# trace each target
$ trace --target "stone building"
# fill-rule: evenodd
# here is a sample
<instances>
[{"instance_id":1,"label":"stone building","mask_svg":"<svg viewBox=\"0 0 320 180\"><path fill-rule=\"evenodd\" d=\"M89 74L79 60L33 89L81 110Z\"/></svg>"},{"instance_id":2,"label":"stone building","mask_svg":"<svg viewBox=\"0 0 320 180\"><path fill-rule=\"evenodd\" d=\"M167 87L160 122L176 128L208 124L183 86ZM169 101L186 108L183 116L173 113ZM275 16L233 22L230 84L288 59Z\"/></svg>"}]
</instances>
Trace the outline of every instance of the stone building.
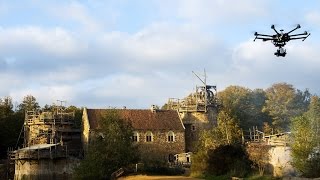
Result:
<instances>
[{"instance_id":1,"label":"stone building","mask_svg":"<svg viewBox=\"0 0 320 180\"><path fill-rule=\"evenodd\" d=\"M81 148L80 129L74 126L74 112L66 112L62 107L57 107L52 111L45 112L37 111L27 111L25 115L24 128L24 141L23 148L10 152L10 159L14 162L15 170L14 179L18 180L21 179L67 179L72 176L73 168L80 162L79 157L81 154Z\"/></svg>"},{"instance_id":2,"label":"stone building","mask_svg":"<svg viewBox=\"0 0 320 180\"><path fill-rule=\"evenodd\" d=\"M172 110L176 110L179 114L179 116L185 127L185 132L186 152L192 152L196 151L197 143L199 140L199 136L202 131L215 127L217 122L217 117L219 104L216 97L216 86L204 85L206 86L197 86L196 91L190 94L186 97L182 99L172 98L169 99L165 109Z\"/></svg>"},{"instance_id":3,"label":"stone building","mask_svg":"<svg viewBox=\"0 0 320 180\"><path fill-rule=\"evenodd\" d=\"M150 110L148 109L87 109L85 108L83 112L82 125L82 140L84 149L86 150L95 133L99 128L99 120L101 119L102 115L112 111L117 111L122 119L131 124L134 130L132 139L138 146L142 160L146 160L149 158L156 158L165 160L169 160L175 154L185 152L185 128L176 110L161 110L157 109L153 106Z\"/></svg>"}]
</instances>

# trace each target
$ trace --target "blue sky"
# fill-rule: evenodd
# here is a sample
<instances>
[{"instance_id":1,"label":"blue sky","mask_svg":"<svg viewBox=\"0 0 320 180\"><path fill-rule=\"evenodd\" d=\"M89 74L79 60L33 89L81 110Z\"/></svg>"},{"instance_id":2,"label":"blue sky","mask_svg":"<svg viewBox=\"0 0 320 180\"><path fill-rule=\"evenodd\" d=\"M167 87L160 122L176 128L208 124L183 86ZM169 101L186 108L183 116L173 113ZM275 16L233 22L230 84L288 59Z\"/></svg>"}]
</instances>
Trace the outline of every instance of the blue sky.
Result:
<instances>
[{"instance_id":1,"label":"blue sky","mask_svg":"<svg viewBox=\"0 0 320 180\"><path fill-rule=\"evenodd\" d=\"M230 85L238 85L250 88L269 88L273 83L287 82L302 90L308 88L313 94L319 94L320 90L319 30L320 26L320 2L313 0L306 1L246 0L239 1L229 0L120 0L98 1L93 0L79 1L42 1L38 0L22 1L9 1L0 1L0 84L0 97L11 96L14 101L20 102L24 96L31 94L37 98L41 105L54 103L58 100L66 100L68 105L73 105L99 108L110 107L147 108L152 104L162 105L171 97L181 98L187 95L199 82L191 71L201 73L205 67L208 77L208 82L217 86L219 91ZM280 29L291 30L298 22L303 27L297 32L310 31L312 35L305 41L288 42L287 49L288 55L284 58L277 58L273 54L276 49L270 42L252 41L254 31L265 33L273 33L270 27L273 23Z\"/></svg>"}]
</instances>

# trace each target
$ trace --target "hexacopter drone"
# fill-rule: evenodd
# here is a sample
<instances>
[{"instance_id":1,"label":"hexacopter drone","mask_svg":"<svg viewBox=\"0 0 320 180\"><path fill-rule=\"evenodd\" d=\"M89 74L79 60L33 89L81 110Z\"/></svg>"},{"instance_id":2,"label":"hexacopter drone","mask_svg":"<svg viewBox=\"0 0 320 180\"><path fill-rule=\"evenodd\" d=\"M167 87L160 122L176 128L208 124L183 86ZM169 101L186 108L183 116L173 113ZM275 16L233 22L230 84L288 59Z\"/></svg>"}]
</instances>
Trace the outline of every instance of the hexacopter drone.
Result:
<instances>
[{"instance_id":1,"label":"hexacopter drone","mask_svg":"<svg viewBox=\"0 0 320 180\"><path fill-rule=\"evenodd\" d=\"M292 32L302 27L298 24L294 29L286 33L282 32L285 30L281 29L280 32L280 33L276 30L274 25L271 26L271 30L272 29L277 33L273 35L270 35L260 34L256 32L254 33L255 37L254 41L257 39L261 39L264 41L269 41L269 40L273 43L275 47L278 47L277 51L273 54L276 55L278 57L280 56L285 57L286 53L286 50L283 48L286 44L288 42L291 40L303 39L301 40L303 41L311 34L306 31L303 33L298 34L294 34L290 35Z\"/></svg>"}]
</instances>

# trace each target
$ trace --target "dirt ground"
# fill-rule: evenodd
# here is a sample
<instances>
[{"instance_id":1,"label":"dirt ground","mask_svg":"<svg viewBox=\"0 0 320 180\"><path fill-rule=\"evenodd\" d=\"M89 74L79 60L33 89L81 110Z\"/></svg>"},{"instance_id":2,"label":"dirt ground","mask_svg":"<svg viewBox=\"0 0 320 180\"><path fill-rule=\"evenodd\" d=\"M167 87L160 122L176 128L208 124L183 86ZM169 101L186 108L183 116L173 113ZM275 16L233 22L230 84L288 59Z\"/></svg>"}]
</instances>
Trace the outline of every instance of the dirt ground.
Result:
<instances>
[{"instance_id":1,"label":"dirt ground","mask_svg":"<svg viewBox=\"0 0 320 180\"><path fill-rule=\"evenodd\" d=\"M156 176L140 175L134 175L136 176L132 176L122 177L117 180L201 180L201 179L189 177L183 176Z\"/></svg>"}]
</instances>

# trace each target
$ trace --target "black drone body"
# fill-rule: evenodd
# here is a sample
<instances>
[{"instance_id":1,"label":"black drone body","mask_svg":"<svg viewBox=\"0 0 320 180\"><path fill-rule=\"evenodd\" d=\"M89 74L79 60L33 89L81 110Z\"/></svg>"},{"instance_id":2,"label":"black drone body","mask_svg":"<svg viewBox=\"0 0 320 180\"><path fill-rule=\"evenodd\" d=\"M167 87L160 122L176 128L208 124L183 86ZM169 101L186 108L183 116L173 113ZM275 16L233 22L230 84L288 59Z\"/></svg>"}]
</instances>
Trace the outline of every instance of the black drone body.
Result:
<instances>
[{"instance_id":1,"label":"black drone body","mask_svg":"<svg viewBox=\"0 0 320 180\"><path fill-rule=\"evenodd\" d=\"M254 41L257 39L261 39L264 41L270 41L275 45L273 46L278 47L277 51L274 54L278 57L280 56L285 57L286 53L286 50L283 48L286 44L288 42L291 40L303 39L301 40L303 41L311 34L306 31L304 33L296 34L290 34L294 31L302 27L298 24L294 29L286 33L282 32L285 30L281 29L280 32L280 33L276 30L274 25L271 26L271 30L272 29L277 33L273 35L260 34L256 32L254 33L255 37Z\"/></svg>"}]
</instances>

